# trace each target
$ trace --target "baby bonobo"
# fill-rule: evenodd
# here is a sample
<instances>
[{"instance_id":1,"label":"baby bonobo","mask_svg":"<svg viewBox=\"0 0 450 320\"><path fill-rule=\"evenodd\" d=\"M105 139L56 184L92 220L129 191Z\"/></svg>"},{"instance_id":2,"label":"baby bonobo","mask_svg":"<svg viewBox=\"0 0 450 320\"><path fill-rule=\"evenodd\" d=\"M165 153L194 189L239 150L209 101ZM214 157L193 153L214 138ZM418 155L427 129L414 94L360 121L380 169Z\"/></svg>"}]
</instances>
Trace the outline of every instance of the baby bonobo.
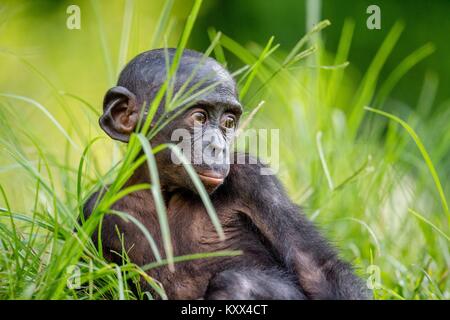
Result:
<instances>
[{"instance_id":1,"label":"baby bonobo","mask_svg":"<svg viewBox=\"0 0 450 320\"><path fill-rule=\"evenodd\" d=\"M199 92L194 102L166 113L163 99L152 122L153 126L160 118L176 114L150 141L152 147L165 143L173 143L173 132L183 129L194 136L194 131L200 127L203 137L200 148L193 148L197 138L191 139L192 165L209 194L225 233L225 241L220 239L188 174L182 164L174 160L169 148L155 154L163 196L165 201L175 256L223 250L241 250L243 255L207 258L175 264L175 272L164 266L147 272L161 283L170 299L368 299L369 294L361 280L355 276L350 265L339 259L335 251L295 204L291 202L280 183L274 175L261 174L262 165L249 156L230 152L230 147L242 110L233 78L218 62L195 51L184 50L176 75L172 96L182 88L192 95ZM120 75L117 86L109 90L105 96L100 126L113 139L127 142L138 124L142 108L149 106L166 79L167 70L166 61L172 61L176 49L158 49L142 53L129 62ZM140 266L156 261L151 248L142 231L134 224L114 215L105 215L101 233L104 256L110 261L121 263L122 244L115 228L123 235L126 250L131 261ZM136 191L115 203L111 209L128 213L144 225L155 240L160 252L164 252L158 218L151 190ZM126 185L150 183L151 179L146 163L136 170ZM90 215L102 191L91 196L85 205L84 212L86 217ZM97 231L92 238L97 243ZM233 160L240 156L240 161Z\"/></svg>"}]
</instances>

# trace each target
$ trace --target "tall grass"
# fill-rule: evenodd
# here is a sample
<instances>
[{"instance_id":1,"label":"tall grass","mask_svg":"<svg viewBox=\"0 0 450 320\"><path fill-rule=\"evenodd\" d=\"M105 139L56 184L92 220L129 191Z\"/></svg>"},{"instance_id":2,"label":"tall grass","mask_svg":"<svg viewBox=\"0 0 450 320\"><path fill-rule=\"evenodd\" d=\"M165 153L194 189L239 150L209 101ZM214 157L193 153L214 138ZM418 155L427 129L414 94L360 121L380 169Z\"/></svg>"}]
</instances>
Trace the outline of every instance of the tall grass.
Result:
<instances>
[{"instance_id":1,"label":"tall grass","mask_svg":"<svg viewBox=\"0 0 450 320\"><path fill-rule=\"evenodd\" d=\"M374 281L374 297L382 299L446 299L450 297L448 268L450 264L448 192L450 137L448 128L449 108L445 105L432 114L428 105L436 91L436 80L430 75L425 76L419 107L407 106L389 98L391 90L412 67L433 52L433 45L426 44L400 61L383 83L379 81L380 72L400 38L404 26L399 23L393 26L359 83L351 74L352 63L348 60L354 27L350 20L344 24L337 52L333 55L325 50L319 36L331 23L326 20L313 27L291 50L282 49L272 36L265 45L251 43L246 46L211 28L208 32L212 43L205 52L227 66L228 58L242 63L232 71L240 90L240 96L246 108L243 124L259 128L280 128L280 177L292 197L338 246L344 257L354 263L361 277ZM168 110L190 103L196 95L185 86L176 94L172 86L182 51L186 47L202 2L196 0L177 41L175 57L167 71L168 79L148 108L147 117L125 147L104 138L98 129L97 120L100 109L84 97L72 92L64 91L35 64L16 54L12 54L50 93L43 103L31 94L0 90L0 250L0 299L134 299L155 298L139 289L139 278L143 277L159 297L167 298L158 280L147 276L146 270L164 265L174 269L178 262L241 253L237 252L193 253L180 257L174 256L154 155L167 147L182 157L173 145L151 146L148 139L158 131L149 126L159 103L165 95ZM128 259L125 251L121 252L123 263L118 265L105 261L101 248L90 240L90 235L100 230L105 214L117 215L137 225L152 248L156 261L144 266L137 266ZM128 59L139 52L131 44L136 42L137 26L133 22L143 3L126 0L123 14L117 60L112 57L105 21L107 13L93 0L92 5L101 50L84 53L99 58L105 64L104 87L112 86L116 74ZM165 250L159 251L150 233L130 215L110 209L113 202L133 192L145 189L151 190L156 204ZM166 44L172 31L170 19L174 1L166 1L149 43L153 47ZM197 188L218 234L223 236L223 231L207 194L192 168L184 161L186 169ZM82 223L77 222L86 198L94 191L109 185L90 218ZM124 187L125 182L139 165L148 165L152 183ZM39 118L39 122L24 123L29 114ZM130 280L138 287L137 293L130 290ZM71 125L67 119L80 119ZM10 52L2 58L12 59Z\"/></svg>"}]
</instances>

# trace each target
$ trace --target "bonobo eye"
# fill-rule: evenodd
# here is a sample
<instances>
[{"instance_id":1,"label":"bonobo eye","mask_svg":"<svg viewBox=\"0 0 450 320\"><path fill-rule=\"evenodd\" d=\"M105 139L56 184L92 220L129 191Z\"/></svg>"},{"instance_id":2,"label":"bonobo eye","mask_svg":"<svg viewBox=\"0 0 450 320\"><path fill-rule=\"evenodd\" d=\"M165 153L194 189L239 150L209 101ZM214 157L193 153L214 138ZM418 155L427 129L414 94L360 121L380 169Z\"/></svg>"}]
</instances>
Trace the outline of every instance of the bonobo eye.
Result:
<instances>
[{"instance_id":1,"label":"bonobo eye","mask_svg":"<svg viewBox=\"0 0 450 320\"><path fill-rule=\"evenodd\" d=\"M205 123L207 118L205 113L201 111L196 111L191 114L191 118L196 122L200 124L204 124Z\"/></svg>"},{"instance_id":2,"label":"bonobo eye","mask_svg":"<svg viewBox=\"0 0 450 320\"><path fill-rule=\"evenodd\" d=\"M234 129L236 126L236 121L234 116L229 114L225 116L222 122L222 126L228 129Z\"/></svg>"}]
</instances>

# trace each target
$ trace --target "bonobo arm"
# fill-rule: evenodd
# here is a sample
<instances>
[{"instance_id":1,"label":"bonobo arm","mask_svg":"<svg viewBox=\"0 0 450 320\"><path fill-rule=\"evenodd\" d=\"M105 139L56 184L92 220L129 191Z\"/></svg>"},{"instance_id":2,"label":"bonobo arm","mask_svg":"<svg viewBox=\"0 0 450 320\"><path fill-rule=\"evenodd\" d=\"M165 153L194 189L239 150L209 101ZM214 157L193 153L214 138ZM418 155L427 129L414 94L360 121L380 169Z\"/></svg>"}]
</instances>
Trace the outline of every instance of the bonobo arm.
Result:
<instances>
[{"instance_id":1,"label":"bonobo arm","mask_svg":"<svg viewBox=\"0 0 450 320\"><path fill-rule=\"evenodd\" d=\"M246 155L246 164L232 164L227 181L224 186L231 192L230 196L240 200L241 206L245 207L245 213L270 243L275 253L288 269L295 273L301 286L308 298L313 299L369 299L370 295L364 284L354 273L350 265L339 259L335 250L331 247L314 226L301 211L299 207L292 203L289 199L280 183L274 175L260 175L260 169L264 167L259 163L255 164L249 164L250 158Z\"/></svg>"},{"instance_id":2,"label":"bonobo arm","mask_svg":"<svg viewBox=\"0 0 450 320\"><path fill-rule=\"evenodd\" d=\"M204 297L207 300L305 300L306 298L296 284L295 279L291 279L292 275L288 274L284 271L278 268L265 268L251 267L249 268L240 268L224 270L213 276L210 281Z\"/></svg>"},{"instance_id":3,"label":"bonobo arm","mask_svg":"<svg viewBox=\"0 0 450 320\"><path fill-rule=\"evenodd\" d=\"M118 252L121 252L121 243L115 228L117 223L121 223L121 219L115 216L109 215L105 215L103 219L102 225L102 229L101 233L102 237L101 241L103 254L105 258L110 261L114 261L120 263L118 260L118 256L111 253L111 250ZM94 193L88 198L83 207L84 222L90 217L94 210L98 202L103 195L105 191L104 189ZM94 244L96 247L98 244L98 238L99 234L97 226L91 236ZM79 217L79 223L82 223L81 217Z\"/></svg>"}]
</instances>

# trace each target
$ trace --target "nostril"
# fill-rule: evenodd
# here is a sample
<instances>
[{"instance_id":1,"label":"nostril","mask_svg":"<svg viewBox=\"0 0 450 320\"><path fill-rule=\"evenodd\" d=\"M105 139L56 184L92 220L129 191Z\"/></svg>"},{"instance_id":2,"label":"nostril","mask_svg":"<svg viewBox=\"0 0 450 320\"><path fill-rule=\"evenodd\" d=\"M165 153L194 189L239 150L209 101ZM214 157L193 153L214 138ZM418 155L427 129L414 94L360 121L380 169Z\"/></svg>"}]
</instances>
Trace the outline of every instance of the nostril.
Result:
<instances>
[{"instance_id":1,"label":"nostril","mask_svg":"<svg viewBox=\"0 0 450 320\"><path fill-rule=\"evenodd\" d=\"M218 158L222 156L223 152L223 148L219 147L212 146L211 149L211 157L216 158Z\"/></svg>"},{"instance_id":2,"label":"nostril","mask_svg":"<svg viewBox=\"0 0 450 320\"><path fill-rule=\"evenodd\" d=\"M221 146L216 145L212 145L211 147L212 149L213 155L217 155L221 154L224 150L225 149Z\"/></svg>"},{"instance_id":3,"label":"nostril","mask_svg":"<svg viewBox=\"0 0 450 320\"><path fill-rule=\"evenodd\" d=\"M223 146L219 145L217 145L209 144L205 150L204 151L204 155L203 159L205 163L210 164L223 164L225 157L226 152L224 151L226 150Z\"/></svg>"},{"instance_id":4,"label":"nostril","mask_svg":"<svg viewBox=\"0 0 450 320\"><path fill-rule=\"evenodd\" d=\"M210 142L209 146L210 148L214 153L215 154L219 154L223 152L225 150L226 144L220 141L219 139L215 138Z\"/></svg>"},{"instance_id":5,"label":"nostril","mask_svg":"<svg viewBox=\"0 0 450 320\"><path fill-rule=\"evenodd\" d=\"M220 132L215 131L211 131L206 134L205 133L204 138L205 146L203 154L204 154L204 161L210 163L223 163L228 147L227 142L220 134Z\"/></svg>"}]
</instances>

